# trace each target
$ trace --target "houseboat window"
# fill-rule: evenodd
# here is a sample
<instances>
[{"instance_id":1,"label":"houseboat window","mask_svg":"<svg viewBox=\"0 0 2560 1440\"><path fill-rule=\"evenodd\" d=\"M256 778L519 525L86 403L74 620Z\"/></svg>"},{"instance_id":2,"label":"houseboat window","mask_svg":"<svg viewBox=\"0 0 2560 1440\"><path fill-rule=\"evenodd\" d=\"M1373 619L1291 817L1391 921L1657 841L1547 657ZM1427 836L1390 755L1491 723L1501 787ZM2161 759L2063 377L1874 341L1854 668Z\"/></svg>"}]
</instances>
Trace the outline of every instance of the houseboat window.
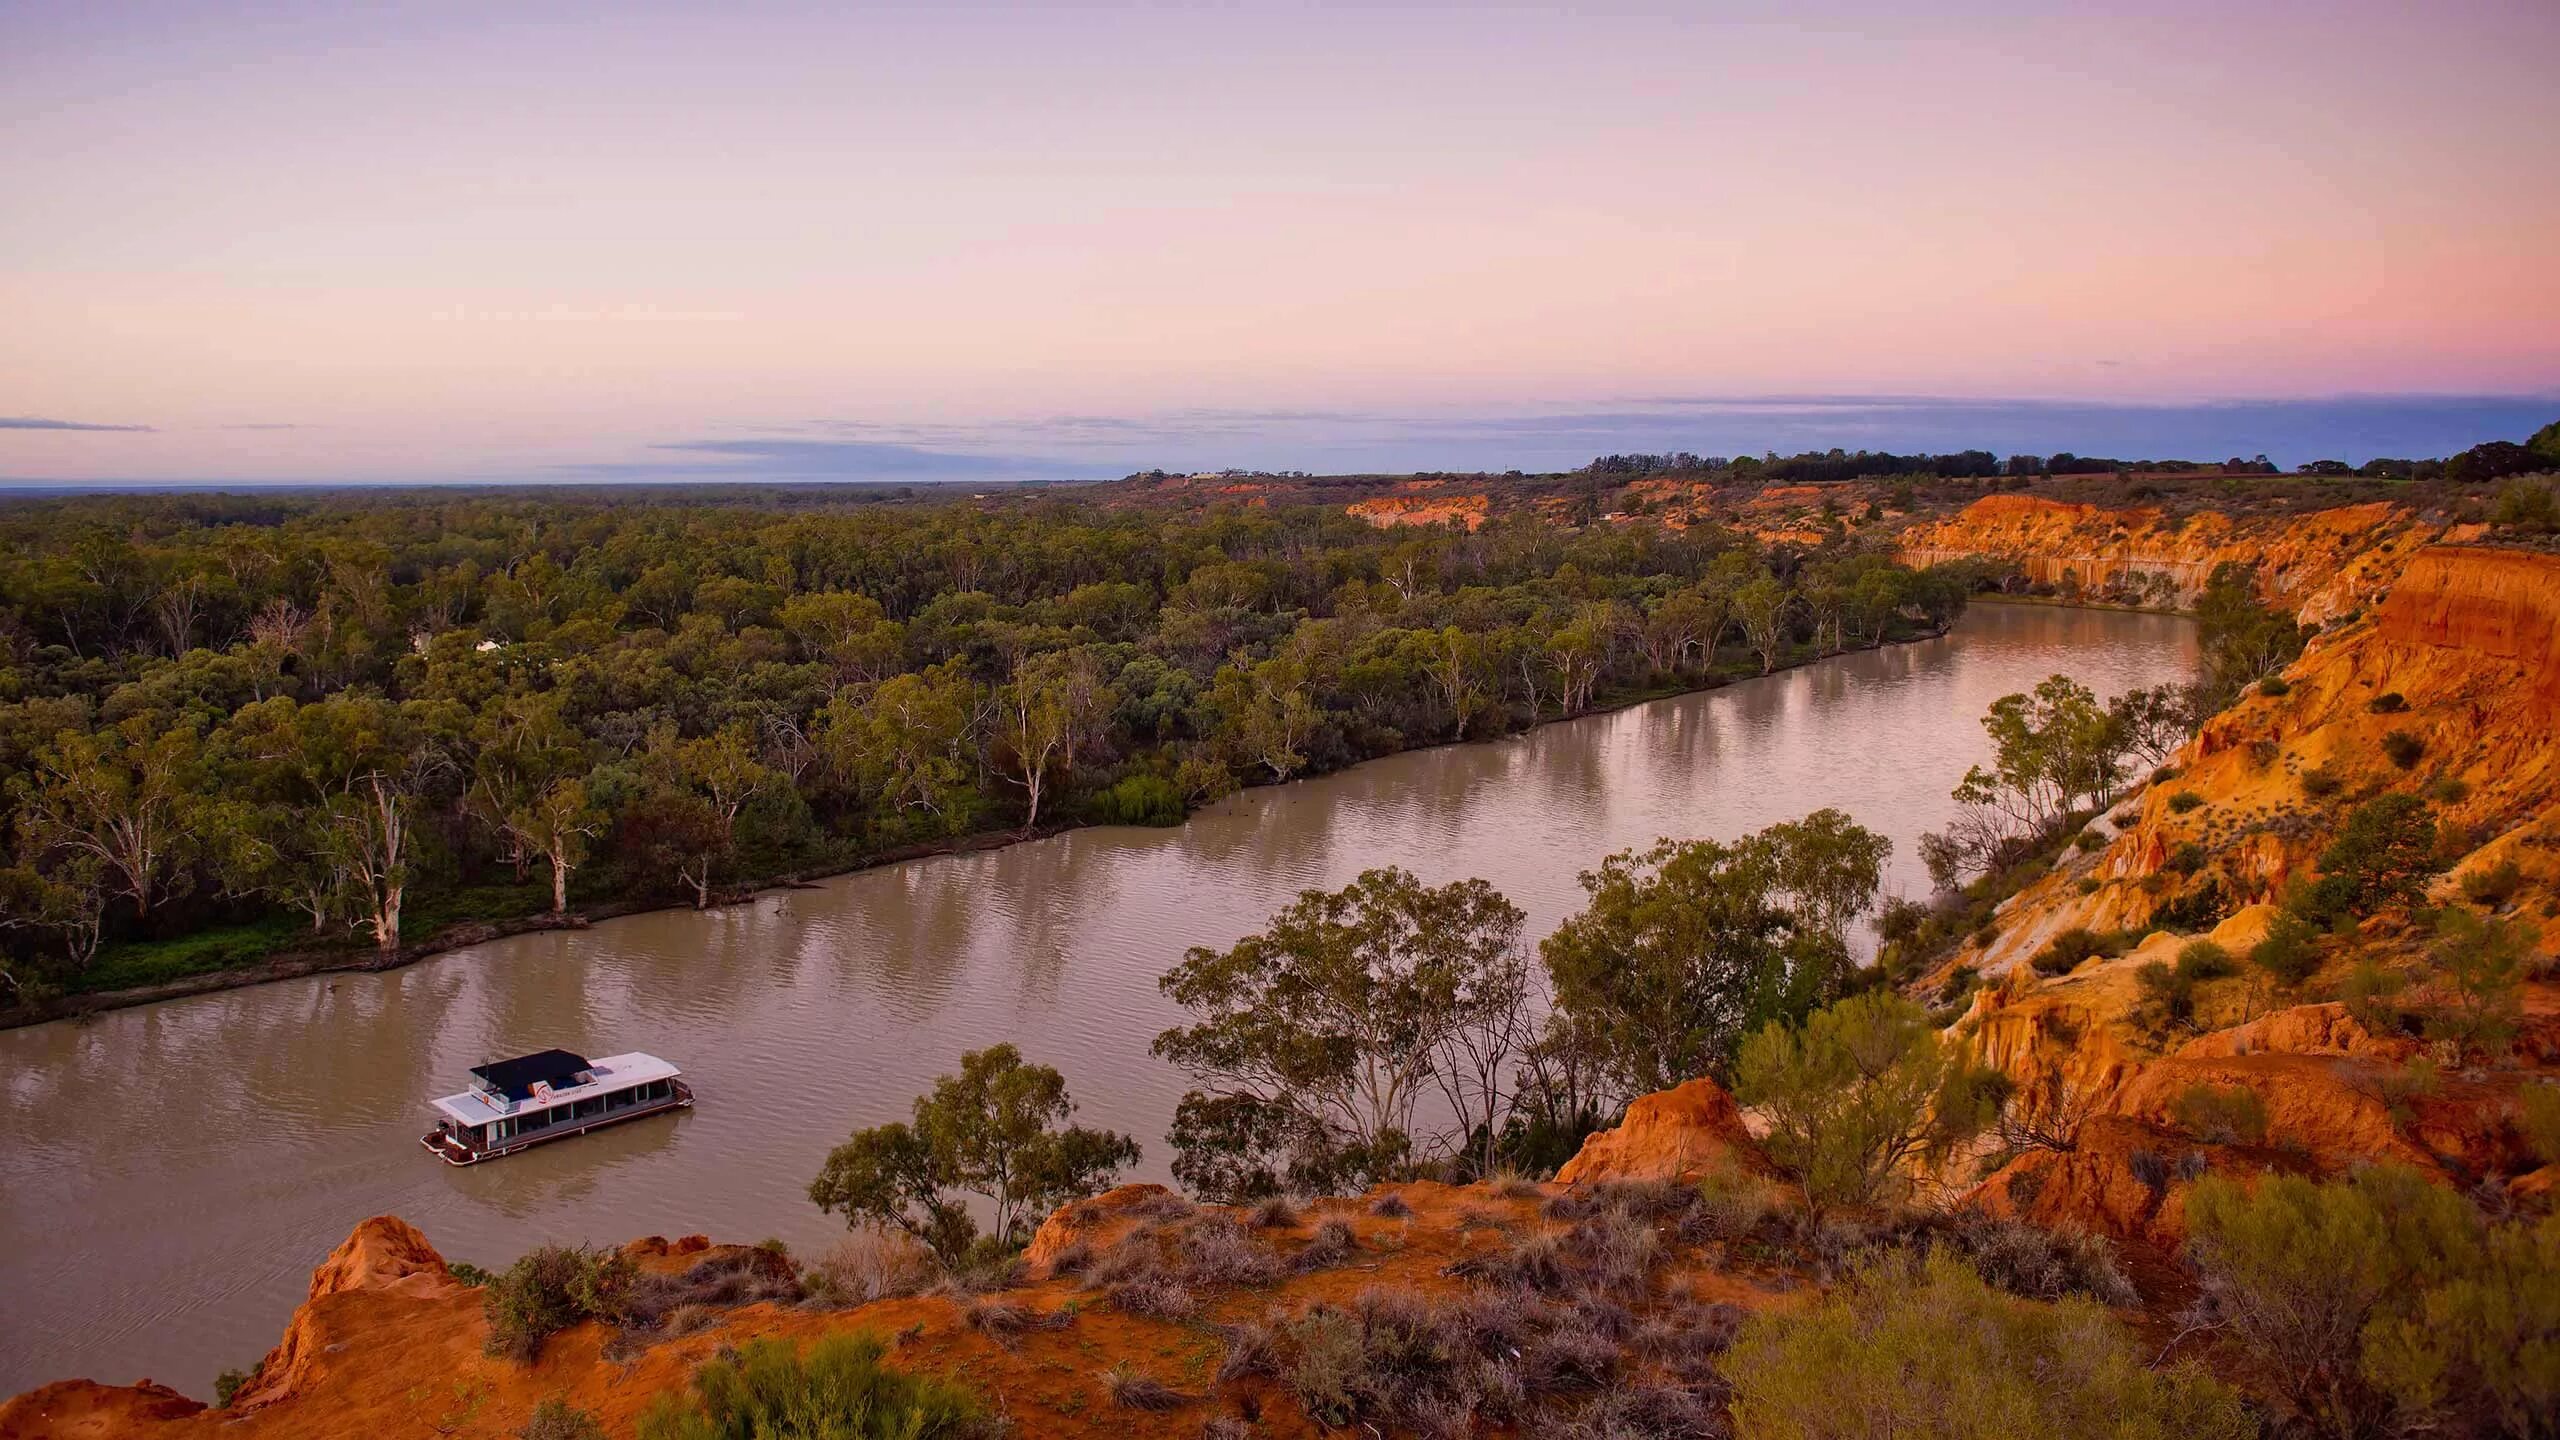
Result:
<instances>
[{"instance_id":1,"label":"houseboat window","mask_svg":"<svg viewBox=\"0 0 2560 1440\"><path fill-rule=\"evenodd\" d=\"M591 1118L601 1114L604 1108L603 1100L599 1097L579 1100L575 1105L575 1117L579 1119Z\"/></svg>"},{"instance_id":2,"label":"houseboat window","mask_svg":"<svg viewBox=\"0 0 2560 1440\"><path fill-rule=\"evenodd\" d=\"M516 1122L520 1133L536 1131L546 1128L551 1122L551 1112L547 1110L530 1110L519 1115Z\"/></svg>"}]
</instances>

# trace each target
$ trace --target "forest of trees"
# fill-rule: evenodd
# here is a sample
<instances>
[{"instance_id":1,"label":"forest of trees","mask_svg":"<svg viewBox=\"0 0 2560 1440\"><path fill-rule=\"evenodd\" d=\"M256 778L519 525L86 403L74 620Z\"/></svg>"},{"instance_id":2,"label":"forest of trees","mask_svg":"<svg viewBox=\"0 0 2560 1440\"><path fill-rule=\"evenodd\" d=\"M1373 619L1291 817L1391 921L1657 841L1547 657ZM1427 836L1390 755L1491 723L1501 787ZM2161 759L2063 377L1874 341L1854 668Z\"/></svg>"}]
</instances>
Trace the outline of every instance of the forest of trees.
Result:
<instances>
[{"instance_id":1,"label":"forest of trees","mask_svg":"<svg viewBox=\"0 0 2560 1440\"><path fill-rule=\"evenodd\" d=\"M1087 821L1165 823L1236 785L1285 780L1419 744L1490 735L1648 691L1696 685L1947 626L1966 603L1968 573L1906 570L1876 551L1772 549L1727 533L1633 525L1572 531L1518 518L1478 531L1379 531L1330 509L1115 510L1062 495L905 504L866 494L695 498L540 493L111 497L18 503L0 518L0 1005L338 945L395 951L455 922L679 899L700 905L772 877L837 870L957 837Z\"/></svg>"}]
</instances>

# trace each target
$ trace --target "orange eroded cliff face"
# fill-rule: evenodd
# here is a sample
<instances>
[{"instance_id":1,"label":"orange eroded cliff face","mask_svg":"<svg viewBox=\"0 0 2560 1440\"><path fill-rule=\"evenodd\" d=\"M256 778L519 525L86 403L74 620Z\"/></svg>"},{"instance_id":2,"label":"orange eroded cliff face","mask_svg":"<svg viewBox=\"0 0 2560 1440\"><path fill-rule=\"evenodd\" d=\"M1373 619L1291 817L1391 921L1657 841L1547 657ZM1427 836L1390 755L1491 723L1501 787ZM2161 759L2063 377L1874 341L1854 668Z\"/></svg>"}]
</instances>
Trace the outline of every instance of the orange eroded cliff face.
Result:
<instances>
[{"instance_id":1,"label":"orange eroded cliff face","mask_svg":"<svg viewBox=\"0 0 2560 1440\"><path fill-rule=\"evenodd\" d=\"M2073 1218L2123 1237L2172 1244L2181 1234L2181 1189L2204 1170L2254 1174L2269 1167L2335 1175L2364 1160L2393 1159L2453 1185L2512 1179L2519 1198L2537 1194L2514 1118L2516 1086L2560 1059L2560 984L2526 983L2519 1032L2503 1065L2472 1069L2410 1032L2373 1029L2333 998L2352 964L2395 972L2418 1004L2450 994L2421 932L2384 918L2329 946L2327 968L2289 995L2248 971L2195 986L2193 1023L2165 1037L2144 1018L2139 972L2203 938L2240 958L2264 935L2286 884L2317 873L2318 859L2356 803L2387 792L2422 795L2439 824L2444 872L2433 884L2437 903L2463 899L2466 880L2513 861L2519 879L2492 899L2466 902L2540 927L2545 957L2560 944L2560 556L2435 545L2415 552L2375 610L2316 636L2274 695L2253 692L2209 722L2175 760L2179 768L2091 826L2108 842L2091 854L2072 849L1997 912L1989 943L1969 943L1921 984L1924 992L1966 965L1989 979L1954 1030L2025 1089L2064 1087L2089 1120L2077 1150L2029 1152L1975 1190L1977 1201L2044 1221ZM2190 1135L2181 1107L2200 1091L2251 1090L2265 1111L2267 1155ZM2027 963L2067 929L2124 933L2125 951L2042 976ZM2210 883L2234 909L2208 931L2181 931L2157 922L2166 903ZM2410 1062L2432 1053L2443 1073L2413 1079Z\"/></svg>"},{"instance_id":2,"label":"orange eroded cliff face","mask_svg":"<svg viewBox=\"0 0 2560 1440\"><path fill-rule=\"evenodd\" d=\"M1456 524L1472 532L1484 525L1490 513L1490 497L1484 494L1463 495L1393 495L1355 502L1346 507L1347 513L1379 528Z\"/></svg>"},{"instance_id":3,"label":"orange eroded cliff face","mask_svg":"<svg viewBox=\"0 0 2560 1440\"><path fill-rule=\"evenodd\" d=\"M2162 604L2191 604L2219 564L2236 562L2256 567L2261 588L2271 601L2296 609L2306 621L2323 621L2367 603L2390 584L2414 551L2440 536L2441 527L2421 522L2403 507L2376 502L2298 514L2238 518L2212 511L2175 518L2155 509L2112 509L2011 494L1985 496L1951 517L1908 527L1899 537L1902 557L1917 566L1971 558L2010 562L2038 584L2093 593L2112 591Z\"/></svg>"},{"instance_id":4,"label":"orange eroded cliff face","mask_svg":"<svg viewBox=\"0 0 2560 1440\"><path fill-rule=\"evenodd\" d=\"M2420 551L2377 611L2318 635L2286 674L2284 694L2250 693L2208 723L2178 756L2176 778L2149 786L2090 828L2110 841L2095 853L2067 852L2051 872L2002 906L1990 944L1967 948L1952 961L1996 977L2018 968L2068 928L2142 931L2168 897L2201 883L2169 872L2201 855L2228 902L2246 906L2273 901L2288 881L2307 873L2356 802L2382 792L2427 795L2442 830L2458 839L2439 893L2452 894L2466 876L2511 860L2523 874L2528 900L2560 893L2560 555L2441 545ZM2405 766L2385 746L2395 732L2415 739L2419 753Z\"/></svg>"}]
</instances>

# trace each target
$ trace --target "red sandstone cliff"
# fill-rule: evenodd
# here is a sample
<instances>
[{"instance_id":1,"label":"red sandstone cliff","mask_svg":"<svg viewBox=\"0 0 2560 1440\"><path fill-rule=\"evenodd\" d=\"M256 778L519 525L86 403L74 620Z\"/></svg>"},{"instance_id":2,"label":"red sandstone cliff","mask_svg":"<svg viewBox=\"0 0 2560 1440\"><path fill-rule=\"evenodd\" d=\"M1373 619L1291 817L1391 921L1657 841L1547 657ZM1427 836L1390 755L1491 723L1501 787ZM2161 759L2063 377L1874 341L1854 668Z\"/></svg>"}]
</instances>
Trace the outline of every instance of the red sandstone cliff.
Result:
<instances>
[{"instance_id":1,"label":"red sandstone cliff","mask_svg":"<svg viewBox=\"0 0 2560 1440\"><path fill-rule=\"evenodd\" d=\"M2440 537L2443 527L2423 522L2398 505L2372 503L2297 514L2236 518L2213 511L2175 517L2153 508L2112 509L2014 494L1985 496L1951 517L1908 527L1899 536L1902 557L1917 566L1970 558L2013 563L2038 584L2095 592L2115 588L2138 590L2151 577L2154 603L2190 604L2219 565L2232 561L2257 567L2261 588L2271 600L2297 609L2306 621L2321 621L2354 609L2390 585L2414 550Z\"/></svg>"}]
</instances>

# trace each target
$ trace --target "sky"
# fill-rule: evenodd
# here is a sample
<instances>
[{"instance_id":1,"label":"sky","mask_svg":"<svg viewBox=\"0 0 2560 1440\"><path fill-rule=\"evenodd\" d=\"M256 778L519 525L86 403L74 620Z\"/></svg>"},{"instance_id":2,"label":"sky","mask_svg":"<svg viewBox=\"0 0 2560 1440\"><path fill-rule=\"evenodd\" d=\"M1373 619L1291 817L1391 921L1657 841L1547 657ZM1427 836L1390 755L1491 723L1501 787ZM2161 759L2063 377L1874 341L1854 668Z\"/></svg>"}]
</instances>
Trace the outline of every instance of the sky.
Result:
<instances>
[{"instance_id":1,"label":"sky","mask_svg":"<svg viewBox=\"0 0 2560 1440\"><path fill-rule=\"evenodd\" d=\"M216 3L0 2L0 482L1078 478L1145 469L1550 469L1614 450L1954 449L2300 460L2443 453L2560 419L2560 13L2552 0L1938 4L1224 5Z\"/></svg>"}]
</instances>

